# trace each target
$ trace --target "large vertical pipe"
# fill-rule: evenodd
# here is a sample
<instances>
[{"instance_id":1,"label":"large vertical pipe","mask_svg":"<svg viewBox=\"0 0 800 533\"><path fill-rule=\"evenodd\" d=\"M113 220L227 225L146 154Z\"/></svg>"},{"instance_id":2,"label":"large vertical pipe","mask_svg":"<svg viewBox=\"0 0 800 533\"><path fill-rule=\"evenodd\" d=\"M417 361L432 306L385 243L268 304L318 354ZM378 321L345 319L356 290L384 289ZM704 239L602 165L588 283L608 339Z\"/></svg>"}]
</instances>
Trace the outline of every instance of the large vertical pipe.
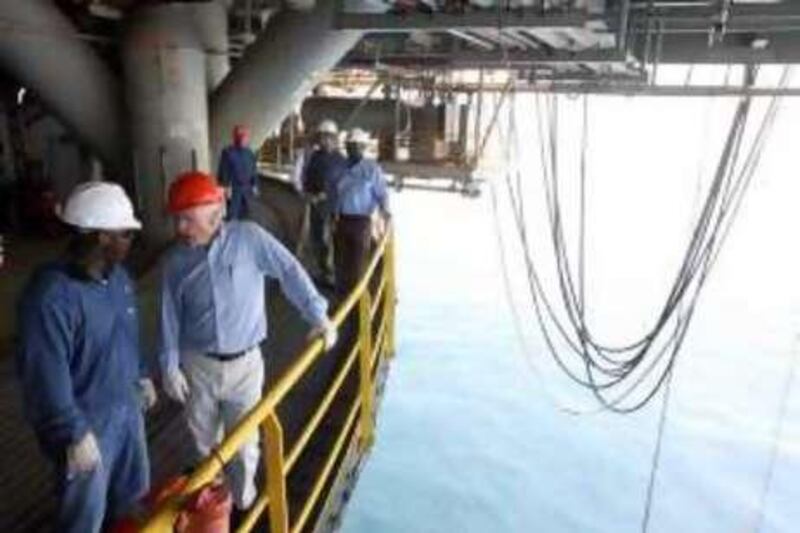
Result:
<instances>
[{"instance_id":1,"label":"large vertical pipe","mask_svg":"<svg viewBox=\"0 0 800 533\"><path fill-rule=\"evenodd\" d=\"M145 235L151 243L158 244L169 238L171 233L164 209L168 187L175 175L194 167L204 170L209 170L207 85L206 70L206 54L194 21L196 4L171 3L155 5L140 9L130 16L123 43L123 57L137 187L137 197L144 220Z\"/></svg>"},{"instance_id":2,"label":"large vertical pipe","mask_svg":"<svg viewBox=\"0 0 800 533\"><path fill-rule=\"evenodd\" d=\"M259 144L280 126L281 122L311 89L318 78L333 67L360 39L362 31L333 29L333 19L338 2L334 0L317 0L314 10L300 12L284 10L273 17L262 34L246 53L213 96L211 104L211 145L215 157L224 146L234 125L241 123L249 126L254 143Z\"/></svg>"},{"instance_id":3,"label":"large vertical pipe","mask_svg":"<svg viewBox=\"0 0 800 533\"><path fill-rule=\"evenodd\" d=\"M194 4L192 12L199 38L206 52L206 76L209 93L213 92L219 86L230 71L228 24L226 5L218 1L210 1L205 3Z\"/></svg>"},{"instance_id":4,"label":"large vertical pipe","mask_svg":"<svg viewBox=\"0 0 800 533\"><path fill-rule=\"evenodd\" d=\"M0 65L22 84L35 91L53 113L114 170L124 170L126 142L122 125L124 114L120 88L110 71L87 42L81 39L68 19L50 2L43 0L0 0Z\"/></svg>"}]
</instances>

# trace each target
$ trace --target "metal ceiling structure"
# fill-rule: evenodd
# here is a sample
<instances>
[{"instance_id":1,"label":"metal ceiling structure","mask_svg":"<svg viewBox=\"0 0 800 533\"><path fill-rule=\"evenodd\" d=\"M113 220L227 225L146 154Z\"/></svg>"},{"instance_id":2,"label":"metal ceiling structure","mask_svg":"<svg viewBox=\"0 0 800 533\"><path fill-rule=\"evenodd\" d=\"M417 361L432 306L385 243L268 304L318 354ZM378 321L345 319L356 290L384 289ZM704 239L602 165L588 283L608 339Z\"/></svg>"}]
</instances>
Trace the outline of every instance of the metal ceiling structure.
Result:
<instances>
[{"instance_id":1,"label":"metal ceiling structure","mask_svg":"<svg viewBox=\"0 0 800 533\"><path fill-rule=\"evenodd\" d=\"M783 0L380 0L355 3L345 0L326 0L338 6L333 29L365 31L366 35L340 63L339 70L356 69L434 75L468 69L508 69L518 72L521 80L533 81L560 82L584 92L605 91L614 86L626 91L651 85L659 64L753 64L800 63L800 2ZM229 9L229 54L235 62L266 28L269 20L282 9L307 10L315 5L315 0L218 0ZM129 12L143 5L165 3L154 0L59 0L55 1L95 43L114 43L118 25Z\"/></svg>"},{"instance_id":2,"label":"metal ceiling structure","mask_svg":"<svg viewBox=\"0 0 800 533\"><path fill-rule=\"evenodd\" d=\"M468 69L507 69L518 72L531 89L542 88L579 92L632 92L650 87L659 64L780 64L800 63L800 2L781 1L685 0L603 0L593 1L475 2L444 2L441 6L417 2L415 8L386 14L361 13L343 10L336 20L337 28L363 30L368 34L341 64L341 68L376 69L438 73ZM693 94L707 94L709 90L700 90ZM665 93L678 93L677 87ZM535 81L549 82L544 87Z\"/></svg>"}]
</instances>

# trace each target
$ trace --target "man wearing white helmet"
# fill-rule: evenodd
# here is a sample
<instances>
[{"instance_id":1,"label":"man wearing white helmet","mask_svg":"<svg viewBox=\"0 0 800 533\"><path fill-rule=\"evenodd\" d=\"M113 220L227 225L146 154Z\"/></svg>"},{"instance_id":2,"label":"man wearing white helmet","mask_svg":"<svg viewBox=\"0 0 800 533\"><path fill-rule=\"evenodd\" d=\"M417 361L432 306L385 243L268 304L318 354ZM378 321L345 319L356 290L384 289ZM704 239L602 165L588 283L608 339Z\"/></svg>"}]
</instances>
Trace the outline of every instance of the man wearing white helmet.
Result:
<instances>
[{"instance_id":1,"label":"man wearing white helmet","mask_svg":"<svg viewBox=\"0 0 800 533\"><path fill-rule=\"evenodd\" d=\"M370 136L363 130L356 128L348 133L346 144L347 158L345 171L336 184L332 202L336 219L335 238L336 287L339 298L344 297L357 283L365 269L369 254L373 214L379 211L386 221L390 215L386 180L378 163L363 156Z\"/></svg>"},{"instance_id":2,"label":"man wearing white helmet","mask_svg":"<svg viewBox=\"0 0 800 533\"><path fill-rule=\"evenodd\" d=\"M71 194L60 217L70 228L72 235L63 258L39 268L28 284L19 303L19 345L16 360L27 416L45 453L54 462L59 503L55 527L56 531L88 533L100 531L104 524L127 511L149 488L149 470L142 410L151 408L156 402L155 390L140 356L138 315L133 283L121 264L128 254L135 231L141 228L128 197L119 185L102 182L80 184Z\"/></svg>"},{"instance_id":3,"label":"man wearing white helmet","mask_svg":"<svg viewBox=\"0 0 800 533\"><path fill-rule=\"evenodd\" d=\"M304 170L302 182L303 190L310 204L310 236L322 282L326 284L332 284L333 278L331 259L331 206L329 201L338 180L345 170L345 159L338 149L338 129L336 123L330 120L323 120L317 129L318 137L318 147L310 156Z\"/></svg>"}]
</instances>

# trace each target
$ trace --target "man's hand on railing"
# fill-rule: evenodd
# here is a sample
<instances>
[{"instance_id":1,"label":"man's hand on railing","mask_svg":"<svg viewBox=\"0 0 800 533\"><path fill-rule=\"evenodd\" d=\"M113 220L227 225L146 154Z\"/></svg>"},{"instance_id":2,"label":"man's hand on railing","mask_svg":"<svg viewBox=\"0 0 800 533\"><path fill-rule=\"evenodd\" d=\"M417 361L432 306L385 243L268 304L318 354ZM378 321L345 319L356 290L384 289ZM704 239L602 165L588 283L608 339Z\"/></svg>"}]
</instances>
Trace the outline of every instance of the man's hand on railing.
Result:
<instances>
[{"instance_id":1,"label":"man's hand on railing","mask_svg":"<svg viewBox=\"0 0 800 533\"><path fill-rule=\"evenodd\" d=\"M332 349L338 339L338 333L334 324L327 318L323 323L313 328L309 335L309 339L313 339L319 336L322 336L324 345L326 351Z\"/></svg>"}]
</instances>

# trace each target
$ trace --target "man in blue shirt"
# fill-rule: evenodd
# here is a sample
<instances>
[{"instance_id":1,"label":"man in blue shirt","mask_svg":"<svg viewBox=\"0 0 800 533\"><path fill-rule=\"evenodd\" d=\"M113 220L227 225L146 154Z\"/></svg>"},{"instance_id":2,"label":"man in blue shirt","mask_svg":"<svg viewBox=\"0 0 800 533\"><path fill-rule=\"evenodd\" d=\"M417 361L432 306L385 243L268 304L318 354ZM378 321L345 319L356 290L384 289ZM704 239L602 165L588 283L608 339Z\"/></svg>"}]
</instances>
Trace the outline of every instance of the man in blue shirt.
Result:
<instances>
[{"instance_id":1,"label":"man in blue shirt","mask_svg":"<svg viewBox=\"0 0 800 533\"><path fill-rule=\"evenodd\" d=\"M92 182L78 186L68 199L61 217L74 232L65 258L40 268L29 283L20 301L19 312L20 341L16 360L28 418L46 455L54 462L59 502L55 531L89 533L100 531L104 523L126 512L149 487L149 471L142 408L151 408L156 401L155 390L140 357L137 306L133 284L121 263L129 251L133 231L141 227L122 188L112 183Z\"/></svg>"},{"instance_id":2,"label":"man in blue shirt","mask_svg":"<svg viewBox=\"0 0 800 533\"><path fill-rule=\"evenodd\" d=\"M332 210L328 198L334 195L331 191L346 168L344 156L338 151L338 129L334 121L324 120L318 128L318 148L312 152L305 167L302 183L303 189L310 206L310 236L322 282L329 285L333 284L333 275L331 261L330 231Z\"/></svg>"},{"instance_id":3,"label":"man in blue shirt","mask_svg":"<svg viewBox=\"0 0 800 533\"><path fill-rule=\"evenodd\" d=\"M221 183L225 188L229 198L228 213L230 219L241 219L247 217L252 210L252 205L256 200L258 192L257 158L254 152L248 147L249 137L249 132L243 125L236 125L233 131L233 144L222 150L218 167L218 175Z\"/></svg>"},{"instance_id":4,"label":"man in blue shirt","mask_svg":"<svg viewBox=\"0 0 800 533\"><path fill-rule=\"evenodd\" d=\"M261 399L264 379L264 362L259 346L267 337L267 319L265 309L265 277L277 279L284 293L330 348L336 341L336 331L327 316L327 302L316 290L302 266L279 241L254 222L223 222L223 193L210 175L192 171L178 177L170 188L168 203L179 242L168 253L164 265L161 293L161 342L160 359L165 393L183 404L199 457L207 456L217 443L221 428L229 431ZM240 510L246 510L257 496L254 481L259 459L258 436L254 434L228 469L235 505Z\"/></svg>"},{"instance_id":5,"label":"man in blue shirt","mask_svg":"<svg viewBox=\"0 0 800 533\"><path fill-rule=\"evenodd\" d=\"M353 289L366 268L370 250L372 219L373 214L378 210L387 221L390 215L386 180L379 165L375 161L364 158L364 152L369 140L368 133L357 128L349 132L346 144L347 155L346 170L336 184L331 202L335 206L336 226L334 235L337 295L342 298Z\"/></svg>"}]
</instances>

